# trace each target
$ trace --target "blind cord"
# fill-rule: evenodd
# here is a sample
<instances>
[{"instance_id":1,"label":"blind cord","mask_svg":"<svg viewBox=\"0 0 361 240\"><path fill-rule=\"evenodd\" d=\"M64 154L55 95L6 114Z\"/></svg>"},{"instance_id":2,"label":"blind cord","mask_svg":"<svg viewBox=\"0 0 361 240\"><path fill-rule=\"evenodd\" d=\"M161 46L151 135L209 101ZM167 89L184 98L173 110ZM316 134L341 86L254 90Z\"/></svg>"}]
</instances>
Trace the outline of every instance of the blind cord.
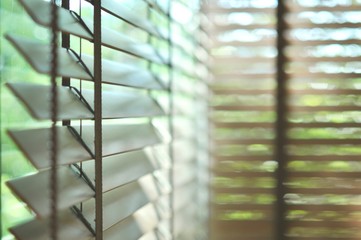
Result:
<instances>
[{"instance_id":1,"label":"blind cord","mask_svg":"<svg viewBox=\"0 0 361 240\"><path fill-rule=\"evenodd\" d=\"M58 63L58 54L57 49L58 37L57 33L58 27L58 15L57 6L54 0L50 3L51 7L51 110L51 121L52 121L50 137L50 159L51 163L50 186L50 206L51 210L50 223L50 239L54 240L58 240L58 214L57 210L58 198L58 190L57 167L57 147L58 143L57 138L57 130L56 126L58 107L58 102L57 104L58 96L56 80Z\"/></svg>"},{"instance_id":2,"label":"blind cord","mask_svg":"<svg viewBox=\"0 0 361 240\"><path fill-rule=\"evenodd\" d=\"M94 8L94 14L93 18L94 22L94 88L94 132L95 138L94 136L95 170L95 189L96 187L95 196L95 224L96 240L103 240L103 176L102 153L102 85L102 43L101 28L102 24L101 9L101 0L97 0L99 1L94 1L93 10Z\"/></svg>"}]
</instances>

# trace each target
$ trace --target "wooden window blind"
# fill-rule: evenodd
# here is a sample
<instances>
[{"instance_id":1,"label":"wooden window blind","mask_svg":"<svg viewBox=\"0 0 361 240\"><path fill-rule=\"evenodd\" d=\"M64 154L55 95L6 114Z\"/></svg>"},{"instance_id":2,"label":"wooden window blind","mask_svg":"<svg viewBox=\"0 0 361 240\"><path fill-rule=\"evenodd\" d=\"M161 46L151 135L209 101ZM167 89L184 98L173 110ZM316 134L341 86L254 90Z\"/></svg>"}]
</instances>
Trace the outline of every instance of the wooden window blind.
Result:
<instances>
[{"instance_id":1,"label":"wooden window blind","mask_svg":"<svg viewBox=\"0 0 361 240\"><path fill-rule=\"evenodd\" d=\"M286 3L287 11L284 16L287 21L288 26L284 36L288 43L285 52L287 63L285 67L288 97L286 104L288 109L286 138L287 138L284 187L285 223L287 228L284 233L287 239L357 239L361 237L359 228L360 220L360 191L359 186L360 170L359 166L360 154L359 110L360 56L359 36L361 1L291 1Z\"/></svg>"},{"instance_id":2,"label":"wooden window blind","mask_svg":"<svg viewBox=\"0 0 361 240\"><path fill-rule=\"evenodd\" d=\"M285 1L219 1L210 1L208 13L212 22L213 43L212 48L214 79L212 86L211 116L212 122L213 149L211 200L211 239L290 239L294 240L309 239L360 239L360 210L359 167L360 151L359 118L360 50L359 45L360 1L303 1L299 0Z\"/></svg>"},{"instance_id":3,"label":"wooden window blind","mask_svg":"<svg viewBox=\"0 0 361 240\"><path fill-rule=\"evenodd\" d=\"M57 232L60 239L248 239L309 239L359 239L360 194L359 187L360 168L359 113L360 65L360 35L359 31L361 4L360 0L296 0L284 1L248 0L214 0L202 4L198 1L102 1L79 1L77 7L63 0L58 23L62 39L58 48L58 111L57 116L58 164L57 168L59 228ZM35 218L10 229L17 239L48 239L51 212L49 193L50 166L49 139L51 128L10 129L9 134L38 172L9 181L8 186L29 207ZM32 83L7 80L7 86L24 105L35 120L46 121L51 118L49 95L52 86L44 82ZM51 45L10 32L5 36L37 73L51 74ZM53 15L49 14L50 2L41 0L18 0L35 23L50 29ZM208 132L212 139L211 166L208 166ZM96 135L95 126L102 128L101 142ZM205 190L210 183L210 196ZM207 124L207 114L211 120L211 126ZM102 109L100 118L96 105ZM208 167L212 176L208 182ZM208 215L208 199L210 203L210 215ZM209 219L209 234L206 224Z\"/></svg>"},{"instance_id":4,"label":"wooden window blind","mask_svg":"<svg viewBox=\"0 0 361 240\"><path fill-rule=\"evenodd\" d=\"M208 9L212 25L213 43L212 48L214 80L211 87L213 95L211 103L212 135L214 151L212 167L211 208L211 239L269 239L273 234L273 224L276 180L274 172L277 164L274 158L274 143L275 101L274 97L275 85L275 59L277 52L275 44L277 36L275 11L276 5L274 1L264 1L260 4L256 1L212 1Z\"/></svg>"},{"instance_id":5,"label":"wooden window blind","mask_svg":"<svg viewBox=\"0 0 361 240\"><path fill-rule=\"evenodd\" d=\"M40 0L18 0L35 25L55 30L60 39L56 42L44 42L9 31L5 37L38 74L52 75L52 60L56 57L56 86L43 82L37 83L8 81L6 85L25 107L34 119L51 123L52 113L50 109L56 107L57 111L54 121L56 131L50 127L25 129L9 129L8 134L35 168L37 172L6 182L8 186L18 198L22 200L33 214L34 218L21 224L11 227L10 232L18 239L193 239L206 239L207 204L208 122L207 118L208 78L208 42L205 31L207 19L200 11L201 5L200 1L65 1L56 1L57 21L58 28L54 29L53 2ZM49 224L53 223L51 205L55 200L51 195L51 170L56 172L57 192L56 196L57 229L53 237ZM56 143L56 167L51 166L51 146ZM55 92L57 97L55 103L49 100ZM192 226L183 231L191 220Z\"/></svg>"}]
</instances>

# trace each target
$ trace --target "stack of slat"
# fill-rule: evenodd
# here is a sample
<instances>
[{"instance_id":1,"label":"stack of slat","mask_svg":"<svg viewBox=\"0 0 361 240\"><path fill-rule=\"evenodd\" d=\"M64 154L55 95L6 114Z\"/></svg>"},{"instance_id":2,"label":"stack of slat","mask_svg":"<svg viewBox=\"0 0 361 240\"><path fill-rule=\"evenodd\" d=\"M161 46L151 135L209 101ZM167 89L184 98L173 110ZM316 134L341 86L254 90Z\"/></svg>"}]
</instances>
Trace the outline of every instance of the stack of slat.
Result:
<instances>
[{"instance_id":1,"label":"stack of slat","mask_svg":"<svg viewBox=\"0 0 361 240\"><path fill-rule=\"evenodd\" d=\"M207 72L205 66L204 49L199 51L199 59L193 59L192 51L199 48L199 43L189 39L177 44L176 37L171 35L173 26L168 4L157 4L152 1L136 1L125 4L108 0L102 0L102 36L103 54L107 59L102 58L102 76L103 180L103 234L105 239L170 239L174 233L176 239L185 239L181 234L182 227L196 216L193 211L201 201L190 203L204 188L200 187L198 174L199 160L205 161L206 146L196 132L206 126L205 101L198 102L198 97L204 98L206 91L195 92L193 86L198 84L204 91ZM68 9L58 7L60 31L71 34L71 46L81 38L83 44L92 50L81 48L77 51L59 47L58 77L71 78L71 86L58 86L58 121L67 125L58 124L58 183L59 239L93 239L96 219L94 197L95 191L94 186L97 178L94 167L94 80L94 57L92 53L93 44L83 40L93 41L93 22ZM49 187L49 144L50 128L43 129L9 130L9 134L15 142L38 171L34 174L9 181L8 185L18 197L22 199L36 215L34 219L10 229L17 239L48 239L50 210ZM9 83L8 87L24 104L34 119L45 120L50 119L49 84ZM50 45L9 33L6 37L38 73L50 74ZM36 24L50 27L50 2L41 0L19 0ZM199 124L193 124L196 116L195 100L204 114ZM90 3L82 2L81 10L86 14L94 10ZM176 51L181 51L180 57L188 58L188 65L176 61ZM199 217L189 237L196 235L202 221ZM183 92L176 89L183 84L181 76L185 78L187 90ZM174 215L181 219L181 226L176 225ZM196 73L194 62L204 70ZM185 29L186 35L194 34ZM190 208L183 212L185 204ZM190 49L184 48L188 44L192 45Z\"/></svg>"},{"instance_id":2,"label":"stack of slat","mask_svg":"<svg viewBox=\"0 0 361 240\"><path fill-rule=\"evenodd\" d=\"M200 34L205 34L201 27L205 24L200 20L204 17L200 12L200 2L196 1L179 1L172 1L172 43L172 62L176 66L172 74L173 80L173 93L172 97L173 107L173 123L172 128L174 132L173 158L174 164L172 181L174 185L174 192L173 196L174 202L174 235L175 239L183 240L194 239L207 239L207 224L208 201L207 190L208 179L203 178L208 175L207 122L208 100L207 96L208 92L207 82L208 74L207 63L208 59L207 52L207 41L201 41Z\"/></svg>"},{"instance_id":3,"label":"stack of slat","mask_svg":"<svg viewBox=\"0 0 361 240\"><path fill-rule=\"evenodd\" d=\"M360 187L361 167L360 163L361 155L360 106L361 52L360 43L361 6L359 1L318 1L310 2L298 0L299 1L287 1L288 13L285 17L288 24L288 30L285 37L288 42L286 53L288 63L286 68L289 97L288 104L289 113L288 118L287 174L285 179L286 193L284 197L286 206L286 223L285 238L294 240L303 239L315 240L322 239L360 239L360 220L361 208L360 201L361 191Z\"/></svg>"},{"instance_id":4,"label":"stack of slat","mask_svg":"<svg viewBox=\"0 0 361 240\"><path fill-rule=\"evenodd\" d=\"M274 67L276 54L275 5L272 1L267 2L263 1L261 5L256 1L211 1L208 8L208 12L212 25L210 32L212 39L212 66L214 77L212 85L211 108L211 135L213 139L213 150L211 200L211 239L217 240L268 239L273 235L273 207L275 199L274 192L275 183L274 174L276 163L273 158L274 120L274 98L275 76Z\"/></svg>"}]
</instances>

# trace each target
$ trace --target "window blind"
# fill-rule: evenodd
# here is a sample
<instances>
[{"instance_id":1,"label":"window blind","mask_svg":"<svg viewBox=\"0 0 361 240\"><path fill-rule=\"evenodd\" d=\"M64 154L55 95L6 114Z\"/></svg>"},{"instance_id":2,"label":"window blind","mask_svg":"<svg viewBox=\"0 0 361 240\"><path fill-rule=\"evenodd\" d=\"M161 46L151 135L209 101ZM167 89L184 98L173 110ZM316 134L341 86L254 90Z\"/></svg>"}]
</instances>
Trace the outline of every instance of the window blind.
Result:
<instances>
[{"instance_id":1,"label":"window blind","mask_svg":"<svg viewBox=\"0 0 361 240\"><path fill-rule=\"evenodd\" d=\"M287 239L360 239L359 223L360 205L359 206L360 191L358 183L360 175L359 160L360 155L359 126L358 116L359 110L360 53L359 43L360 9L361 1L290 1L286 3L289 12L284 16L289 26L284 38L289 42L285 52L288 60L285 69L287 77L287 90L289 94L287 102L288 110L287 123L287 156L285 186L286 224L287 228L284 233Z\"/></svg>"},{"instance_id":2,"label":"window blind","mask_svg":"<svg viewBox=\"0 0 361 240\"><path fill-rule=\"evenodd\" d=\"M207 18L199 12L201 2L175 1L135 1L121 2L104 0L100 2L84 1L57 6L59 32L63 37L57 48L58 62L57 68L58 86L56 86L58 111L56 115L57 143L57 183L58 239L187 239L191 238L204 239L206 235L207 201L207 156L208 135L199 133L207 130L207 81L208 77L207 44L203 25L207 25ZM8 134L36 169L35 173L8 181L7 185L29 208L35 215L34 219L10 228L11 233L18 239L49 239L50 206L51 202L49 182L50 177L49 144L50 128L9 129ZM42 121L51 119L50 104L51 86L45 83L10 82L6 85L35 119ZM51 44L10 32L5 37L18 51L33 69L40 74L51 74ZM35 23L49 29L51 25L51 2L39 0L18 0ZM190 220L195 223L186 233L182 230Z\"/></svg>"},{"instance_id":3,"label":"window blind","mask_svg":"<svg viewBox=\"0 0 361 240\"><path fill-rule=\"evenodd\" d=\"M212 47L213 65L215 76L212 86L213 97L211 110L213 145L211 213L212 239L360 239L359 222L359 138L358 121L359 107L359 47L360 1L277 1L219 1L209 3L208 13L213 21L214 38ZM247 111L252 111L253 115L246 115ZM262 57L253 57L260 52ZM269 66L263 63L267 58ZM256 74L249 74L254 69Z\"/></svg>"},{"instance_id":4,"label":"window blind","mask_svg":"<svg viewBox=\"0 0 361 240\"><path fill-rule=\"evenodd\" d=\"M275 60L277 52L275 43L277 38L275 10L276 6L275 1L210 1L208 9L208 13L212 22L212 52L213 61L212 68L214 76L211 86L212 94L210 112L212 123L211 133L213 144L211 199L211 234L210 239L269 239L274 233L275 188L276 184L275 171L277 164L274 159L275 117Z\"/></svg>"}]
</instances>

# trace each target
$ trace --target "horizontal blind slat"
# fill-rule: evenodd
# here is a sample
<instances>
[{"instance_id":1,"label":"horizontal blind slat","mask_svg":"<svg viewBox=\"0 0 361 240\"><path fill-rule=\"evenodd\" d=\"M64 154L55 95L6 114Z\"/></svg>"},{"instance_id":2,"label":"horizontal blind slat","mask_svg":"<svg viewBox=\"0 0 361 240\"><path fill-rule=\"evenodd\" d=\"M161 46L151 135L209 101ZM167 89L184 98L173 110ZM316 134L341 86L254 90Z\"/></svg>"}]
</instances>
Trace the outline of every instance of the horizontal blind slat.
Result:
<instances>
[{"instance_id":1,"label":"horizontal blind slat","mask_svg":"<svg viewBox=\"0 0 361 240\"><path fill-rule=\"evenodd\" d=\"M262 229L262 233L269 236L271 232L271 230L272 224L270 224L271 220L251 220L239 221L241 220L236 221L232 221L222 220L224 221L220 221L216 223L218 224L211 226L217 229L217 233L230 234L230 235L235 234L239 234L241 233L245 235L252 233L253 233L258 236L257 231L257 230Z\"/></svg>"},{"instance_id":2,"label":"horizontal blind slat","mask_svg":"<svg viewBox=\"0 0 361 240\"><path fill-rule=\"evenodd\" d=\"M298 21L294 21L290 20L288 24L292 26L294 28L326 28L330 29L349 28L355 28L359 27L359 23L353 23L349 22L343 23L314 23L310 21L305 21L300 20Z\"/></svg>"},{"instance_id":3,"label":"horizontal blind slat","mask_svg":"<svg viewBox=\"0 0 361 240\"><path fill-rule=\"evenodd\" d=\"M165 29L162 29L154 25L146 18L144 16L136 15L122 6L121 3L117 3L112 0L103 0L101 4L102 5L102 9L112 14L113 15L118 17L129 23L142 29L157 37L167 39L168 37Z\"/></svg>"},{"instance_id":4,"label":"horizontal blind slat","mask_svg":"<svg viewBox=\"0 0 361 240\"><path fill-rule=\"evenodd\" d=\"M140 150L123 153L103 158L103 172L104 176L103 183L103 189L105 192L113 189L133 181L156 170L169 168L170 160L168 155L165 150L166 146L160 145L161 146L150 147ZM87 161L82 163L82 168L90 180L95 179L94 161Z\"/></svg>"},{"instance_id":5,"label":"horizontal blind slat","mask_svg":"<svg viewBox=\"0 0 361 240\"><path fill-rule=\"evenodd\" d=\"M290 45L297 47L314 46L322 45L339 44L360 44L361 42L361 40L356 38L357 39L352 39L354 38L343 40L342 38L341 40L337 39L333 39L317 40L300 41L300 40L294 38L288 37L287 40L288 40Z\"/></svg>"},{"instance_id":6,"label":"horizontal blind slat","mask_svg":"<svg viewBox=\"0 0 361 240\"><path fill-rule=\"evenodd\" d=\"M241 187L235 188L237 187L231 187L227 188L223 187L212 187L212 192L214 192L216 194L235 194L240 193L249 195L258 194L272 194L276 191L275 190L274 188L258 188L254 187L254 188Z\"/></svg>"},{"instance_id":7,"label":"horizontal blind slat","mask_svg":"<svg viewBox=\"0 0 361 240\"><path fill-rule=\"evenodd\" d=\"M164 175L161 185L158 179L160 176L158 173L157 178L151 175L145 176L137 181L128 184L104 194L104 216L105 218L104 229L107 229L119 222L124 218L131 216L135 212L150 202L155 200L159 197L169 193L170 187L164 184ZM49 214L48 203L49 199L45 196L49 178L48 171L34 175L11 181L10 186L17 191L21 192L20 196L38 215L42 220L33 220L23 226L18 226L14 228L13 232L21 232L23 228L35 225L44 231L44 225L48 220L47 218ZM62 216L66 216L66 221L76 222L69 214L65 209L81 201L92 198L94 193L84 182L74 175L69 168L63 167L58 170L61 193L60 191L59 195L60 199L58 208ZM94 205L93 200L83 202L83 214L87 219L90 224L94 218L94 214L93 209ZM40 232L34 231L30 236L33 234L39 237ZM127 205L127 208L122 208L125 204ZM64 227L69 227L65 222ZM64 233L61 228L60 233ZM16 233L18 236L22 233Z\"/></svg>"},{"instance_id":8,"label":"horizontal blind slat","mask_svg":"<svg viewBox=\"0 0 361 240\"><path fill-rule=\"evenodd\" d=\"M350 212L361 211L361 205L349 204L305 204L302 203L298 204L293 204L288 206L288 209L291 210L303 210L315 212L328 211L333 211Z\"/></svg>"},{"instance_id":9,"label":"horizontal blind slat","mask_svg":"<svg viewBox=\"0 0 361 240\"><path fill-rule=\"evenodd\" d=\"M161 185L157 179L153 175L149 174L133 182L107 192L103 194L103 213L104 221L103 228L105 231L125 219L133 215L140 209L150 203L155 202L159 202L161 205L160 199L166 198L166 197L170 192L170 185ZM83 203L83 214L90 223L95 217L93 209L94 207L94 199L92 199ZM162 179L165 179L164 175Z\"/></svg>"},{"instance_id":10,"label":"horizontal blind slat","mask_svg":"<svg viewBox=\"0 0 361 240\"><path fill-rule=\"evenodd\" d=\"M133 117L143 117L163 115L163 111L157 103L147 95L127 92L128 91L103 91L103 118L106 119ZM93 91L84 89L81 93L81 96L77 94L76 90L65 87L57 87L58 91L58 109L57 120L86 119L91 119L95 118L92 112L94 110L93 103ZM16 84L7 84L10 88L19 98L25 105L33 117L40 120L49 119L51 118L49 109L50 109L47 93L49 93L51 86L32 84L18 83ZM81 98L84 98L88 106L83 102Z\"/></svg>"},{"instance_id":11,"label":"horizontal blind slat","mask_svg":"<svg viewBox=\"0 0 361 240\"><path fill-rule=\"evenodd\" d=\"M275 40L273 39L263 39L255 41L242 41L241 39L237 41L236 40L228 41L222 41L218 39L211 41L211 46L214 47L221 47L225 45L235 47L262 47L266 45L271 45L275 43Z\"/></svg>"},{"instance_id":12,"label":"horizontal blind slat","mask_svg":"<svg viewBox=\"0 0 361 240\"><path fill-rule=\"evenodd\" d=\"M49 185L50 173L49 171L43 171L36 174L8 181L7 184L12 191L18 196L36 213L38 217L42 218L50 215L50 210L48 206L50 205L50 200L48 197L50 193ZM94 196L94 191L69 168L65 167L61 167L57 169L58 177L58 204L57 209L62 210Z\"/></svg>"},{"instance_id":13,"label":"horizontal blind slat","mask_svg":"<svg viewBox=\"0 0 361 240\"><path fill-rule=\"evenodd\" d=\"M303 227L308 228L308 232L309 231L313 228L325 227L330 229L335 228L348 228L346 229L360 227L361 223L360 221L312 221L300 220L298 221L294 220L292 221L288 221L287 223L288 227Z\"/></svg>"},{"instance_id":14,"label":"horizontal blind slat","mask_svg":"<svg viewBox=\"0 0 361 240\"><path fill-rule=\"evenodd\" d=\"M50 104L48 100L48 94L50 91L51 86L39 85L24 83L8 83L7 85L10 89L21 101L25 106L28 111L29 111L33 118L41 120L47 119L48 121L51 117L50 108ZM58 97L59 110L57 115L58 119L89 119L93 118L93 114L90 111L81 101L75 94L71 89L63 87L58 87L57 90L58 90L59 98Z\"/></svg>"},{"instance_id":15,"label":"horizontal blind slat","mask_svg":"<svg viewBox=\"0 0 361 240\"><path fill-rule=\"evenodd\" d=\"M310 161L310 160L319 162L320 161L337 161L341 160L348 161L360 161L361 159L359 154L350 155L346 154L331 155L325 154L327 155L296 155L292 154L288 156L290 156L290 159L304 161Z\"/></svg>"},{"instance_id":16,"label":"horizontal blind slat","mask_svg":"<svg viewBox=\"0 0 361 240\"><path fill-rule=\"evenodd\" d=\"M119 236L123 236L129 239L137 239L141 237L145 234L155 229L160 220L157 215L157 211L153 204L148 204L134 214L108 229L103 233L106 240L118 240Z\"/></svg>"},{"instance_id":17,"label":"horizontal blind slat","mask_svg":"<svg viewBox=\"0 0 361 240\"><path fill-rule=\"evenodd\" d=\"M211 3L207 6L206 5L207 13L211 16L217 14L224 13L228 14L229 13L239 12L254 13L260 13L273 14L275 11L276 10L272 7L262 7L258 8L248 7L232 7L226 8L224 7L220 7Z\"/></svg>"},{"instance_id":18,"label":"horizontal blind slat","mask_svg":"<svg viewBox=\"0 0 361 240\"><path fill-rule=\"evenodd\" d=\"M350 6L338 5L334 6L330 5L321 5L321 4L306 6L302 6L293 2L287 2L287 8L289 8L290 12L307 11L312 11L316 12L325 11L339 12L356 11L361 11L361 5L358 4L354 4Z\"/></svg>"},{"instance_id":19,"label":"horizontal blind slat","mask_svg":"<svg viewBox=\"0 0 361 240\"><path fill-rule=\"evenodd\" d=\"M162 64L168 61L165 56L161 56L151 45L144 43L139 43L122 34L119 32L103 27L102 28L102 45L140 57L145 58L151 61ZM88 40L93 41L93 23L85 19L78 19L68 10L58 7L60 19L58 26L60 30ZM23 0L21 2L29 14L35 22L46 27L51 27L50 16L50 6L47 2L40 0L33 1Z\"/></svg>"},{"instance_id":20,"label":"horizontal blind slat","mask_svg":"<svg viewBox=\"0 0 361 240\"><path fill-rule=\"evenodd\" d=\"M335 188L286 188L287 193L296 194L302 194L315 195L320 196L328 194L341 195L355 195L359 194L360 190L357 188L339 188L333 187Z\"/></svg>"},{"instance_id":21,"label":"horizontal blind slat","mask_svg":"<svg viewBox=\"0 0 361 240\"><path fill-rule=\"evenodd\" d=\"M104 125L103 128L104 143L103 156L108 156L131 150L139 149L146 146L158 144L162 141L162 138L157 130L150 124L126 124L122 125ZM48 158L49 154L49 150L46 145L47 140L50 133L50 129L45 128L43 129L17 130L10 130L9 134L25 155L35 167L39 169L49 167L49 162ZM91 155L82 145L67 127L58 127L58 151L59 157L58 164L62 165L74 163L92 159ZM82 126L82 139L92 152L93 146L93 126L86 125L88 126ZM79 131L75 126L74 128L79 134ZM45 143L43 144L36 144L38 143Z\"/></svg>"},{"instance_id":22,"label":"horizontal blind slat","mask_svg":"<svg viewBox=\"0 0 361 240\"><path fill-rule=\"evenodd\" d=\"M59 225L61 226L58 231L58 236L59 240L79 239L86 240L91 240L93 237L91 233L85 226L73 213L68 210L59 211ZM10 229L11 233L19 240L42 240L48 239L49 234L50 234L49 230L50 220L47 218L43 219L35 219L25 223L16 226Z\"/></svg>"},{"instance_id":23,"label":"horizontal blind slat","mask_svg":"<svg viewBox=\"0 0 361 240\"><path fill-rule=\"evenodd\" d=\"M361 173L359 172L329 172L323 171L325 172L315 171L295 171L290 173L290 175L293 177L314 177L333 178L348 178L352 179L356 178L356 179L360 177L361 175Z\"/></svg>"},{"instance_id":24,"label":"horizontal blind slat","mask_svg":"<svg viewBox=\"0 0 361 240\"><path fill-rule=\"evenodd\" d=\"M243 30L252 30L256 28L259 29L273 30L274 25L270 23L268 24L258 24L252 23L254 24L246 24L248 25L242 24L219 24L213 25L211 30L210 31L211 34L218 34L224 32L242 29Z\"/></svg>"},{"instance_id":25,"label":"horizontal blind slat","mask_svg":"<svg viewBox=\"0 0 361 240\"><path fill-rule=\"evenodd\" d=\"M361 144L361 139L346 139L348 138L342 139L334 139L330 138L326 139L320 139L316 138L308 139L296 139L292 138L294 139L289 139L288 142L289 144L302 145L328 145L332 146L337 145L344 145L357 144Z\"/></svg>"},{"instance_id":26,"label":"horizontal blind slat","mask_svg":"<svg viewBox=\"0 0 361 240\"><path fill-rule=\"evenodd\" d=\"M138 88L155 89L162 89L166 88L167 83L162 79L147 71L129 65L116 62L110 60L102 59L102 68L103 66L102 76L103 82L112 84L129 86ZM46 74L50 74L50 63L47 56L50 54L50 46L30 39L8 34L6 37L17 49L37 72ZM76 78L93 81L93 65L94 59L90 55L82 54L81 59L89 72L79 63L79 59L77 59L71 51L63 48L58 48L58 58L59 64L57 73L60 76Z\"/></svg>"}]
</instances>

